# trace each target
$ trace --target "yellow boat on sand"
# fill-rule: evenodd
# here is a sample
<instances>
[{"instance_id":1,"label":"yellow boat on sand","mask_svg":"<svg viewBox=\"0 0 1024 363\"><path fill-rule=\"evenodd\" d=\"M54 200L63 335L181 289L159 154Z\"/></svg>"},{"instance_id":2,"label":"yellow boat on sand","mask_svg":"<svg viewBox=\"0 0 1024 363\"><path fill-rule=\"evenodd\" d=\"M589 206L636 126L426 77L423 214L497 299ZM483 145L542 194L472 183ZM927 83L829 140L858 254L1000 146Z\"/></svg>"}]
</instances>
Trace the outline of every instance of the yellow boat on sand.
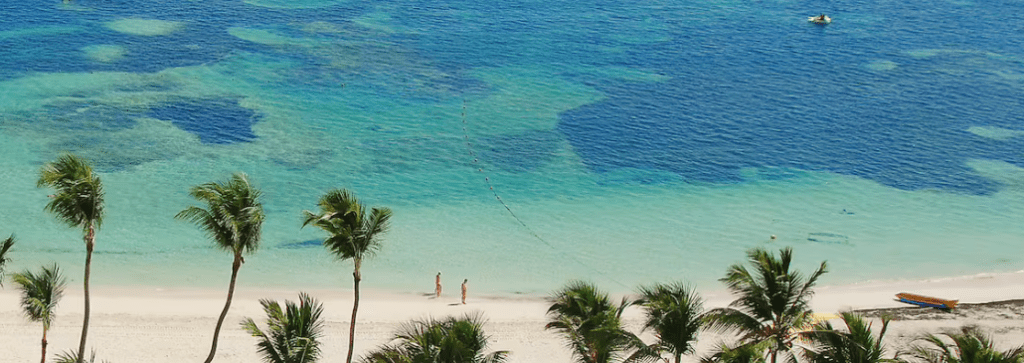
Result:
<instances>
[{"instance_id":1,"label":"yellow boat on sand","mask_svg":"<svg viewBox=\"0 0 1024 363\"><path fill-rule=\"evenodd\" d=\"M941 309L955 309L959 301L957 300L950 300L914 294L904 292L896 294L897 299L901 302L916 305L923 307L929 307Z\"/></svg>"}]
</instances>

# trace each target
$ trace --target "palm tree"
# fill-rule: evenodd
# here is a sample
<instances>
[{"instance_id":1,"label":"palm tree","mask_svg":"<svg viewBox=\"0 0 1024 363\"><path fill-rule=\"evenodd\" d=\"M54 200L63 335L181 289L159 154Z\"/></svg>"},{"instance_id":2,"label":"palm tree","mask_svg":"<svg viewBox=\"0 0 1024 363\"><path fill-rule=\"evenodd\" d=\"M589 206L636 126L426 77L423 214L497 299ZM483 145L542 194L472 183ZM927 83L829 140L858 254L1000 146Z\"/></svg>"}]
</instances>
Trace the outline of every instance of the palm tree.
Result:
<instances>
[{"instance_id":1,"label":"palm tree","mask_svg":"<svg viewBox=\"0 0 1024 363\"><path fill-rule=\"evenodd\" d=\"M4 286L3 285L3 279L6 265L11 261L9 254L10 249L12 248L15 242L14 234L12 235L0 243L0 287Z\"/></svg>"},{"instance_id":2,"label":"palm tree","mask_svg":"<svg viewBox=\"0 0 1024 363\"><path fill-rule=\"evenodd\" d=\"M84 311L82 331L77 357L83 357L85 353L90 314L90 300L89 287L91 267L91 259L94 248L96 230L101 226L103 218L104 194L100 178L94 174L90 164L85 160L71 154L66 154L59 157L55 161L43 164L36 187L51 187L55 191L45 209L53 214L59 220L71 227L82 228L87 252L83 278L84 292Z\"/></svg>"},{"instance_id":3,"label":"palm tree","mask_svg":"<svg viewBox=\"0 0 1024 363\"><path fill-rule=\"evenodd\" d=\"M619 305L614 304L607 295L592 284L580 281L571 281L563 288L555 292L549 300L552 304L546 314L551 318L544 328L556 330L564 336L575 360L580 363L610 363L617 360L626 362L655 360L659 357L656 351L646 345L634 334L623 329L621 325L621 316L625 308L630 305L625 297Z\"/></svg>"},{"instance_id":4,"label":"palm tree","mask_svg":"<svg viewBox=\"0 0 1024 363\"><path fill-rule=\"evenodd\" d=\"M403 325L395 335L393 344L386 344L361 359L363 363L499 363L506 361L509 351L495 351L487 354L488 339L483 330L484 319L478 314L472 315L468 314L460 318L450 317L440 320L415 320Z\"/></svg>"},{"instance_id":5,"label":"palm tree","mask_svg":"<svg viewBox=\"0 0 1024 363\"><path fill-rule=\"evenodd\" d=\"M822 262L819 268L807 277L797 271L791 271L792 249L787 247L780 251L780 255L777 259L772 253L760 248L750 250L747 254L753 271L739 264L732 265L728 270L726 276L720 280L726 283L728 288L738 298L727 307L709 311L711 329L739 333L742 344L768 342L767 350L771 363L776 363L779 352L788 353L795 338L794 329L806 326L812 321L812 312L808 304L813 294L812 289L819 277L827 271L826 262Z\"/></svg>"},{"instance_id":6,"label":"palm tree","mask_svg":"<svg viewBox=\"0 0 1024 363\"><path fill-rule=\"evenodd\" d=\"M267 316L267 332L262 331L252 319L246 318L242 323L242 327L253 336L259 338L258 349L263 356L265 362L272 363L309 363L316 362L320 357L321 352L319 339L322 335L323 323L320 319L323 308L319 302L305 293L299 293L299 304L286 300L284 309L275 301L267 299L259 300Z\"/></svg>"},{"instance_id":7,"label":"palm tree","mask_svg":"<svg viewBox=\"0 0 1024 363\"><path fill-rule=\"evenodd\" d=\"M760 343L758 344L745 344L733 347L723 344L712 354L699 360L702 363L765 363L765 355L767 343Z\"/></svg>"},{"instance_id":8,"label":"palm tree","mask_svg":"<svg viewBox=\"0 0 1024 363\"><path fill-rule=\"evenodd\" d=\"M261 236L261 229L265 216L260 199L262 192L250 184L246 174L236 173L227 182L221 183L212 182L193 187L190 191L190 195L197 200L207 204L207 209L191 206L178 213L175 218L193 222L206 232L218 248L231 252L234 257L226 302L215 328L211 350L205 362L210 363L215 355L219 333L231 303L239 268L244 262L243 253L254 253L258 248Z\"/></svg>"},{"instance_id":9,"label":"palm tree","mask_svg":"<svg viewBox=\"0 0 1024 363\"><path fill-rule=\"evenodd\" d=\"M883 358L884 348L882 344L891 317L887 316L882 317L882 326L877 338L872 333L872 323L868 322L860 315L850 312L842 312L841 317L846 326L846 331L836 330L828 321L821 322L815 325L812 330L799 334L811 347L805 350L804 354L809 363L867 363L896 362L899 356L889 359Z\"/></svg>"},{"instance_id":10,"label":"palm tree","mask_svg":"<svg viewBox=\"0 0 1024 363\"><path fill-rule=\"evenodd\" d=\"M41 362L45 363L47 340L47 333L54 318L54 312L63 294L67 281L62 277L58 267L55 263L52 267L43 267L39 274L35 274L28 270L12 275L12 279L18 286L21 291L21 305L26 316L32 321L42 323L43 331L41 344L42 356Z\"/></svg>"},{"instance_id":11,"label":"palm tree","mask_svg":"<svg viewBox=\"0 0 1024 363\"><path fill-rule=\"evenodd\" d=\"M929 346L917 346L910 351L910 355L928 363L1019 363L1024 362L1024 345L1002 352L995 350L991 338L987 336L976 326L964 326L957 332L941 333L947 338L952 340L953 344L948 344L939 336L932 334L920 339Z\"/></svg>"},{"instance_id":12,"label":"palm tree","mask_svg":"<svg viewBox=\"0 0 1024 363\"><path fill-rule=\"evenodd\" d=\"M360 267L364 258L372 257L381 247L381 237L388 229L392 211L388 208L373 208L367 215L366 208L349 191L342 189L335 189L328 192L320 198L318 204L320 208L319 215L309 211L304 211L303 227L309 224L319 228L330 234L323 242L326 248L340 260L353 260L354 298L352 314L350 322L349 347L346 363L351 363L354 346L354 334L359 301L359 286L361 279Z\"/></svg>"},{"instance_id":13,"label":"palm tree","mask_svg":"<svg viewBox=\"0 0 1024 363\"><path fill-rule=\"evenodd\" d=\"M643 285L639 289L640 297L632 304L643 306L646 317L643 330L653 330L658 340L653 348L666 351L673 355L675 363L680 363L682 354L692 353L699 332L703 327L703 299L691 288L682 283L669 284L658 284L648 287Z\"/></svg>"}]
</instances>

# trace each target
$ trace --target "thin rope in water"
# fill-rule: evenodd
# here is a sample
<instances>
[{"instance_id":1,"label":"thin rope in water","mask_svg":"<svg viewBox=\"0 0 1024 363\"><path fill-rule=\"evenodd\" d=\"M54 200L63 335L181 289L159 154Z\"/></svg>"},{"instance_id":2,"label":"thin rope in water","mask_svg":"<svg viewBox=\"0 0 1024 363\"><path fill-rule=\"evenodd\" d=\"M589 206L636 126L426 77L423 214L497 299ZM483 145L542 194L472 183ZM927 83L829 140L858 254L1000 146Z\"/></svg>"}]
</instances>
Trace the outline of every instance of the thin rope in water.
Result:
<instances>
[{"instance_id":1,"label":"thin rope in water","mask_svg":"<svg viewBox=\"0 0 1024 363\"><path fill-rule=\"evenodd\" d=\"M522 227L533 237L564 257L566 257L617 284L628 289L628 286L612 277L600 270L588 265L574 255L563 252L554 245L538 234L517 215L502 198L498 195L489 178L482 167L478 167L478 172L484 174L484 181L495 198ZM477 165L479 160L473 148L468 136L468 124L466 114L467 107L465 99L463 101L461 117L462 117L464 139L469 154L473 159L473 164Z\"/></svg>"}]
</instances>

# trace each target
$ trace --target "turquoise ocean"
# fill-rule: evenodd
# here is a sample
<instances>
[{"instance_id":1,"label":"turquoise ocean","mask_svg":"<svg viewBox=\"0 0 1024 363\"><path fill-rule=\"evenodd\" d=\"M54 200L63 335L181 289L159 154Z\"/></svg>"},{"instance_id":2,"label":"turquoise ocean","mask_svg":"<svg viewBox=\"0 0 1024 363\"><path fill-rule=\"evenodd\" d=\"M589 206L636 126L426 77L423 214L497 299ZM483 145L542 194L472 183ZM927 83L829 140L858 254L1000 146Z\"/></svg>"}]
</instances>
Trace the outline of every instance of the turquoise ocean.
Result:
<instances>
[{"instance_id":1,"label":"turquoise ocean","mask_svg":"<svg viewBox=\"0 0 1024 363\"><path fill-rule=\"evenodd\" d=\"M107 217L97 236L93 280L96 285L222 289L228 282L231 256L215 248L195 226L172 217L193 202L186 192L192 186L244 172L264 191L267 216L261 248L241 268L239 286L289 289L351 287L351 263L334 261L319 244L320 231L301 227L301 216L328 188L352 189L367 205L392 207L395 215L382 252L364 264L364 287L397 292L430 292L438 270L451 288L467 278L475 293L542 295L571 279L584 278L621 293L639 284L684 279L707 291L723 287L716 280L750 248L792 246L803 270L827 259L831 272L821 282L836 285L869 280L917 279L1024 270L1024 2L1014 0L818 1L392 0L370 2L342 0L4 1L0 6L0 222L0 235L16 234L13 270L56 261L78 282L85 253L79 230L62 226L42 210L50 191L34 187L41 164L69 151L92 160L107 189ZM835 22L819 27L806 19L827 12Z\"/></svg>"}]
</instances>

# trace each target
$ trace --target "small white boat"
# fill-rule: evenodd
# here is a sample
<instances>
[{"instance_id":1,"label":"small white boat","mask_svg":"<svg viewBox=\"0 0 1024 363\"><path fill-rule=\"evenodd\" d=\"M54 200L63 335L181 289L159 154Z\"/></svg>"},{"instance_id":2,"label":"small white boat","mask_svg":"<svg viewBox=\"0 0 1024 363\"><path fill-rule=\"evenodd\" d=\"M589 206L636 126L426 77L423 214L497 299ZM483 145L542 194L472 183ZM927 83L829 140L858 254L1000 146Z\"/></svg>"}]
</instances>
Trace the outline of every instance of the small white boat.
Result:
<instances>
[{"instance_id":1,"label":"small white boat","mask_svg":"<svg viewBox=\"0 0 1024 363\"><path fill-rule=\"evenodd\" d=\"M817 24L822 24L820 25L830 24L832 20L831 18L825 15L820 16L809 17L807 21Z\"/></svg>"}]
</instances>

